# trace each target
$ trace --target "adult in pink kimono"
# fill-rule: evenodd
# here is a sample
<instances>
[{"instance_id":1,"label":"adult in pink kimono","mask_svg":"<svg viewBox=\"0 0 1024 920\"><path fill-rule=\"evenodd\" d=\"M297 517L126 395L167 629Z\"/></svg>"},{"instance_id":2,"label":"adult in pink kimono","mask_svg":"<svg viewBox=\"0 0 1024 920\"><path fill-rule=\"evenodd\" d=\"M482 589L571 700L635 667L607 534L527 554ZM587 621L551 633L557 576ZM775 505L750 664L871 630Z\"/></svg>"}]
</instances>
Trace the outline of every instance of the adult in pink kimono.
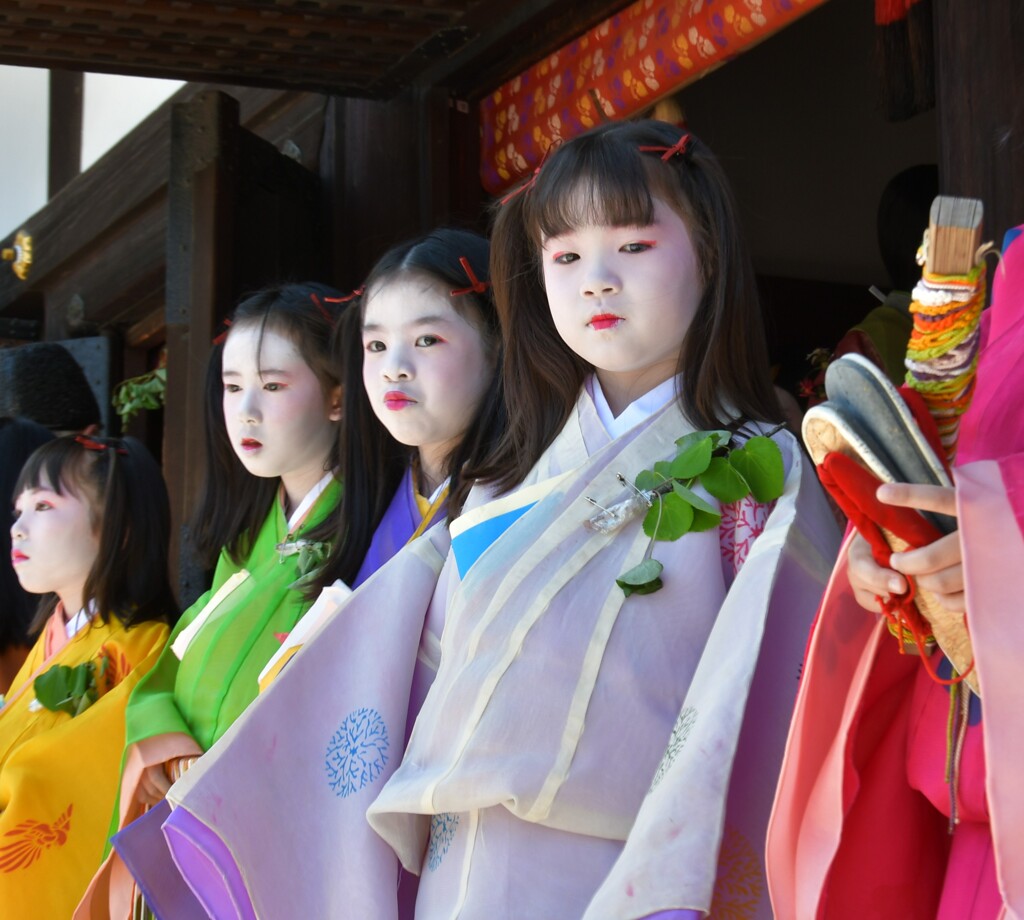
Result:
<instances>
[{"instance_id":1,"label":"adult in pink kimono","mask_svg":"<svg viewBox=\"0 0 1024 920\"><path fill-rule=\"evenodd\" d=\"M1024 916L1024 794L1019 775L1024 749L1024 727L1019 658L1024 642L1024 622L1019 615L1019 574L1024 568L1024 417L1019 407L1024 380L1024 240L1018 227L1008 233L994 283L992 305L982 318L982 339L975 395L962 421L953 489L889 485L878 490L880 501L958 515L959 531L926 547L894 555L891 570L875 565L859 537L850 543L849 562L836 568L813 635L776 800L768 850L770 888L779 918L901 917L981 920ZM929 678L918 657L900 655L883 623L861 609L877 610L876 596L905 591L907 575L936 596L954 624L966 612L968 626L938 651L940 677L950 678L953 666L970 674L952 701L949 689ZM948 738L951 717L959 719L964 729Z\"/></svg>"}]
</instances>

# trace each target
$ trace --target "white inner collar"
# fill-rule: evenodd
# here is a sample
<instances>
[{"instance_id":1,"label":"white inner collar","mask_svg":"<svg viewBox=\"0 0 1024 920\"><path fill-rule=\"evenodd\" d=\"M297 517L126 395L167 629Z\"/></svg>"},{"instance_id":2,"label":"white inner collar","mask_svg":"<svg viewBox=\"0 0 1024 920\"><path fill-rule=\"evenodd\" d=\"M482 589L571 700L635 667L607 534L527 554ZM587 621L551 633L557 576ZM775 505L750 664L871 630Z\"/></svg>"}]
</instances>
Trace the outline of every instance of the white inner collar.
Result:
<instances>
[{"instance_id":1,"label":"white inner collar","mask_svg":"<svg viewBox=\"0 0 1024 920\"><path fill-rule=\"evenodd\" d=\"M314 503L329 485L334 476L333 472L329 472L312 487L292 513L288 520L288 532L292 534Z\"/></svg>"},{"instance_id":2,"label":"white inner collar","mask_svg":"<svg viewBox=\"0 0 1024 920\"><path fill-rule=\"evenodd\" d=\"M93 619L96 614L97 610L95 601L90 601L88 605L80 610L72 617L65 622L65 631L67 639L70 640Z\"/></svg>"},{"instance_id":3,"label":"white inner collar","mask_svg":"<svg viewBox=\"0 0 1024 920\"><path fill-rule=\"evenodd\" d=\"M651 416L665 406L674 398L675 378L671 377L631 402L617 417L613 414L596 375L591 375L589 382L591 393L596 411L601 422L606 431L613 439L617 438Z\"/></svg>"}]
</instances>

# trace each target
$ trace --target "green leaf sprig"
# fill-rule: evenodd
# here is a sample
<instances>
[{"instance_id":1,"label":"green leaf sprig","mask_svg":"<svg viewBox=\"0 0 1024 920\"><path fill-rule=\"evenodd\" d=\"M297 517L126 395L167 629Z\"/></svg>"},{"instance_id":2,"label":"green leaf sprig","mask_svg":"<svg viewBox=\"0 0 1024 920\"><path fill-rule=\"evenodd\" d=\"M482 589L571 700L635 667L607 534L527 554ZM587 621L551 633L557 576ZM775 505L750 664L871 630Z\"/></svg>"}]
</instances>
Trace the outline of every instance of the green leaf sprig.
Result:
<instances>
[{"instance_id":1,"label":"green leaf sprig","mask_svg":"<svg viewBox=\"0 0 1024 920\"><path fill-rule=\"evenodd\" d=\"M313 581L330 554L331 544L327 541L310 541L303 538L278 544L276 548L279 553L279 560L282 564L288 556L297 555L296 566L299 577L289 588L302 588L309 584Z\"/></svg>"},{"instance_id":2,"label":"green leaf sprig","mask_svg":"<svg viewBox=\"0 0 1024 920\"><path fill-rule=\"evenodd\" d=\"M158 409L165 405L166 383L166 368L159 368L151 372L122 381L113 391L111 402L121 419L124 426L140 411Z\"/></svg>"},{"instance_id":3,"label":"green leaf sprig","mask_svg":"<svg viewBox=\"0 0 1024 920\"><path fill-rule=\"evenodd\" d=\"M663 586L661 576L663 565L651 557L655 541L675 541L687 533L711 530L721 523L721 514L693 490L697 483L723 504L735 503L751 494L761 504L777 499L784 490L784 468L780 449L770 436L780 429L774 429L766 436L753 436L738 447L732 447L732 433L726 430L696 431L677 439L678 452L672 460L656 462L653 469L640 471L635 480L636 489L651 503L643 522L644 532L652 539L643 561L615 579L626 595L654 593Z\"/></svg>"},{"instance_id":4,"label":"green leaf sprig","mask_svg":"<svg viewBox=\"0 0 1024 920\"><path fill-rule=\"evenodd\" d=\"M65 712L74 717L88 709L98 699L97 678L104 675L109 664L108 658L104 657L95 661L86 662L75 667L60 665L53 666L34 680L33 687L36 699L46 709L57 712Z\"/></svg>"}]
</instances>

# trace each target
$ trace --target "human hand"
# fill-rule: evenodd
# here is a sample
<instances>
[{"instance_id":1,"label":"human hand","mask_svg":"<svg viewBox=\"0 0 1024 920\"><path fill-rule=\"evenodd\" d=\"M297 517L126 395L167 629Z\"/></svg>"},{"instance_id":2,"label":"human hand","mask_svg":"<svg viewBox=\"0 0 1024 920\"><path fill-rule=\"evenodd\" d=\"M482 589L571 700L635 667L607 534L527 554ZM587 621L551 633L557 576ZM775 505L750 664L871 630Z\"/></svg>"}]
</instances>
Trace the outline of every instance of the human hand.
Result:
<instances>
[{"instance_id":1,"label":"human hand","mask_svg":"<svg viewBox=\"0 0 1024 920\"><path fill-rule=\"evenodd\" d=\"M152 806L158 804L164 799L171 785L169 780L165 773L163 764L155 764L145 768L141 775L136 793L136 797L139 802L147 806Z\"/></svg>"},{"instance_id":2,"label":"human hand","mask_svg":"<svg viewBox=\"0 0 1024 920\"><path fill-rule=\"evenodd\" d=\"M869 543L859 533L855 533L849 543L847 559L847 575L857 603L866 610L877 613L879 610L878 597L885 598L890 595L899 595L905 593L908 587L906 580L902 575L892 569L881 566L874 560Z\"/></svg>"},{"instance_id":3,"label":"human hand","mask_svg":"<svg viewBox=\"0 0 1024 920\"><path fill-rule=\"evenodd\" d=\"M913 577L918 587L931 593L942 607L950 612L961 614L966 610L961 546L958 530L923 547L892 554L890 565L896 573ZM956 516L955 488L949 487L903 484L884 484L877 490L878 499L887 504Z\"/></svg>"}]
</instances>

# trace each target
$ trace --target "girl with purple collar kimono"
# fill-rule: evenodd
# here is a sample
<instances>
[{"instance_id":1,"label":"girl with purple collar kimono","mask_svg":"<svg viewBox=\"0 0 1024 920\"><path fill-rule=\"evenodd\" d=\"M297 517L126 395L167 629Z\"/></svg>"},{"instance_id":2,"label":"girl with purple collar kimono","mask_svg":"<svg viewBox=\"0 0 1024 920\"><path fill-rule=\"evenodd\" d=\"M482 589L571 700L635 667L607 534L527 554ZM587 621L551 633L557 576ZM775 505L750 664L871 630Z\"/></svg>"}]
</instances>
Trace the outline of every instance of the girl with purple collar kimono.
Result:
<instances>
[{"instance_id":1,"label":"girl with purple collar kimono","mask_svg":"<svg viewBox=\"0 0 1024 920\"><path fill-rule=\"evenodd\" d=\"M355 642L313 642L346 599L379 571L378 587L392 557L435 523L442 532L447 515L457 513L470 487L460 471L495 442L505 420L500 381L500 333L488 281L488 243L469 231L441 228L421 238L398 245L381 257L337 324L334 345L343 380L343 423L339 435L339 477L345 484L327 560L318 573L321 595L260 676L261 695L234 734L213 750L211 759L170 798L178 805L163 828L181 872L211 916L251 916L266 889L280 896L298 882L308 895L332 879L311 867L297 877L290 864L279 859L253 873L252 860L223 843L233 838L191 802L182 802L187 787L220 790L225 782L228 811L239 807L246 840L260 842L264 830L278 822L301 828L308 800L297 783L298 802L283 794L252 803L239 785L232 758L249 756L249 741L262 745L269 736L287 759L297 755L285 734L305 717L294 711L283 717L275 707L293 691L305 706L326 692L338 693L337 679L359 680L368 667L384 679L404 721L424 697L433 672L416 659L423 613L397 623L391 615L407 581L392 578L396 596L380 602L373 620ZM268 758L247 773L271 787L296 774L290 761ZM331 916L333 906L302 907L291 897L296 916ZM330 665L319 664L318 650L329 650ZM397 881L398 867L392 855L388 865ZM415 896L408 879L402 896ZM365 652L359 641L372 643L373 652ZM294 856L304 851L302 846L288 846ZM287 664L302 649L302 659Z\"/></svg>"},{"instance_id":2,"label":"girl with purple collar kimono","mask_svg":"<svg viewBox=\"0 0 1024 920\"><path fill-rule=\"evenodd\" d=\"M394 246L377 261L339 328L335 343L345 382L344 424L341 428L341 477L345 487L332 551L319 580L324 587L339 579L356 589L411 538L445 516L450 496L458 501L469 490L459 474L476 439L488 440L484 429L498 430L501 399L495 381L498 365L499 325L488 287L488 241L469 231L441 228L424 237Z\"/></svg>"}]
</instances>

